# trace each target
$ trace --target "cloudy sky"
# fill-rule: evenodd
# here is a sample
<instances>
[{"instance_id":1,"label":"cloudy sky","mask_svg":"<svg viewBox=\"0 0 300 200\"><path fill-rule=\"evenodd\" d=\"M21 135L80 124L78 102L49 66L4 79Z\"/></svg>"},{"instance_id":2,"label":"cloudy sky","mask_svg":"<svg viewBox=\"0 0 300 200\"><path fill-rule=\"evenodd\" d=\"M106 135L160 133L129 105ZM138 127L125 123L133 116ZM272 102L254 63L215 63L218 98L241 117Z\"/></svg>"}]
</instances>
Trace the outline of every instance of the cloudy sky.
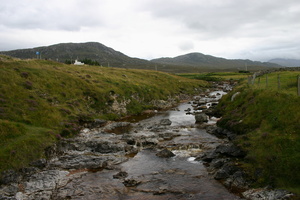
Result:
<instances>
[{"instance_id":1,"label":"cloudy sky","mask_svg":"<svg viewBox=\"0 0 300 200\"><path fill-rule=\"evenodd\" d=\"M51 45L59 43L76 42L88 42L92 41L99 42L129 56L147 59L162 57L173 57L192 52L197 52L225 58L239 58L266 61L272 58L287 58L300 59L300 0L294 0L168 0L29 0L0 0L0 51Z\"/></svg>"}]
</instances>

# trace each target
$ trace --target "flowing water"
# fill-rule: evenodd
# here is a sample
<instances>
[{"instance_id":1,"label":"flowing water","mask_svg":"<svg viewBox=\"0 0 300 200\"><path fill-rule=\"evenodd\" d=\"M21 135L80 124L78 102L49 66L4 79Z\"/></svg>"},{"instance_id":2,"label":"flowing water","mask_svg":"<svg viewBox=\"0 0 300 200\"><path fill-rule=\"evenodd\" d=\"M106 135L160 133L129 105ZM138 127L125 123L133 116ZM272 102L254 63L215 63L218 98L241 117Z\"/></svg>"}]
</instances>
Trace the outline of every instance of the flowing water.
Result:
<instances>
[{"instance_id":1,"label":"flowing water","mask_svg":"<svg viewBox=\"0 0 300 200\"><path fill-rule=\"evenodd\" d=\"M224 141L217 138L207 133L204 129L198 128L195 124L195 117L192 115L186 115L185 109L191 108L191 104L183 103L175 109L158 113L149 118L142 120L137 123L138 129L135 130L134 134L143 136L161 134L173 136L168 139L159 139L158 144L154 147L143 147L142 143L139 145L140 151L130 159L111 168L92 172L86 172L77 178L69 182L62 188L57 191L60 197L64 197L64 199L82 199L86 200L91 199L152 199L192 199L211 200L218 199L227 200L240 199L239 197L231 193L221 184L212 178L201 161L196 161L195 158L205 151L214 148ZM176 156L167 158L158 157L155 153L165 148L171 150ZM163 119L170 119L173 123L169 126L165 126L152 129ZM124 173L124 177L116 178L116 175L121 172ZM120 132L117 134L124 134L130 130L126 129L124 133Z\"/></svg>"}]
</instances>

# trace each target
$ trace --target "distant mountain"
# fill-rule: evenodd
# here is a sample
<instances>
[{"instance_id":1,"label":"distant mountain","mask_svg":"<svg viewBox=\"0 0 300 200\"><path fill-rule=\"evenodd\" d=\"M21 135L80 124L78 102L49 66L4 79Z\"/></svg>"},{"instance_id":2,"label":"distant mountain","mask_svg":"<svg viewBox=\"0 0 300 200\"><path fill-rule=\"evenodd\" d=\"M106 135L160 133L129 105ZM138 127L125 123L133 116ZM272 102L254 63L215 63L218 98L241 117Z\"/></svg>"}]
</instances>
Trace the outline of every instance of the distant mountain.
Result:
<instances>
[{"instance_id":1,"label":"distant mountain","mask_svg":"<svg viewBox=\"0 0 300 200\"><path fill-rule=\"evenodd\" d=\"M36 52L40 53L41 58L45 59L49 59L61 62L65 62L67 60L74 61L75 59L82 60L86 58L89 59L94 60L98 62L103 66L124 67L135 67L151 65L149 61L141 59L128 57L124 54L106 46L100 43L92 42L86 43L65 43L42 47L38 47L29 49L23 49L10 51L0 52L0 54L3 54L23 59L37 58Z\"/></svg>"},{"instance_id":2,"label":"distant mountain","mask_svg":"<svg viewBox=\"0 0 300 200\"><path fill-rule=\"evenodd\" d=\"M300 60L294 59L289 59L275 58L277 59L272 59L267 62L269 62L278 64L283 66L290 67L300 67Z\"/></svg>"},{"instance_id":3,"label":"distant mountain","mask_svg":"<svg viewBox=\"0 0 300 200\"><path fill-rule=\"evenodd\" d=\"M247 60L237 59L233 60L216 57L209 55L205 55L201 53L191 53L183 55L172 58L161 58L150 60L153 62L161 64L170 65L189 66L207 68L218 70L230 69L235 70L239 69L240 70L256 70L270 68L276 68L281 67L280 65L268 62L263 62Z\"/></svg>"},{"instance_id":4,"label":"distant mountain","mask_svg":"<svg viewBox=\"0 0 300 200\"><path fill-rule=\"evenodd\" d=\"M100 65L105 66L125 68L131 68L155 70L173 73L193 73L217 71L258 70L262 70L280 66L273 63L265 63L248 60L229 60L199 53L192 53L175 57L176 58L162 58L154 59L150 61L142 59L130 57L122 53L100 43L92 42L86 43L64 43L41 47L0 52L0 54L3 54L22 59L28 59L40 57L43 59L49 59L61 62L65 62L66 60L74 62L75 59L82 60L86 59L98 62ZM36 55L36 51L40 53L40 55Z\"/></svg>"}]
</instances>

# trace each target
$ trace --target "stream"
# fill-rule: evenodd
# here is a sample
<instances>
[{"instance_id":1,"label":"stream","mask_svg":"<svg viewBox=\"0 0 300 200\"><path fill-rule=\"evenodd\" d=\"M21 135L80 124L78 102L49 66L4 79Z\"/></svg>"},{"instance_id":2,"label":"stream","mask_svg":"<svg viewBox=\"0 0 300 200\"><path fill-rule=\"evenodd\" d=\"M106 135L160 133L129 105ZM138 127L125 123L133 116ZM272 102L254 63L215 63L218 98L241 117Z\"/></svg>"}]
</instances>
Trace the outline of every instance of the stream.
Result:
<instances>
[{"instance_id":1,"label":"stream","mask_svg":"<svg viewBox=\"0 0 300 200\"><path fill-rule=\"evenodd\" d=\"M71 139L64 139L58 144L48 150L48 161L41 160L45 166L41 167L34 165L17 178L17 182L10 183L0 189L0 199L15 199L19 200L36 199L62 199L92 200L99 199L147 199L151 200L170 199L192 199L210 200L214 199L231 200L242 198L230 192L208 172L202 161L196 158L214 149L221 144L228 143L226 139L220 139L206 132L203 126L195 123L195 116L186 112L194 109L192 102L185 102L170 110L157 112L150 117L142 120L138 117L129 118L122 122L113 122L99 128L90 129L86 128L82 130L78 137ZM200 98L208 107L225 93L218 91ZM213 118L204 124L211 125L216 124ZM165 150L166 154L159 155Z\"/></svg>"}]
</instances>

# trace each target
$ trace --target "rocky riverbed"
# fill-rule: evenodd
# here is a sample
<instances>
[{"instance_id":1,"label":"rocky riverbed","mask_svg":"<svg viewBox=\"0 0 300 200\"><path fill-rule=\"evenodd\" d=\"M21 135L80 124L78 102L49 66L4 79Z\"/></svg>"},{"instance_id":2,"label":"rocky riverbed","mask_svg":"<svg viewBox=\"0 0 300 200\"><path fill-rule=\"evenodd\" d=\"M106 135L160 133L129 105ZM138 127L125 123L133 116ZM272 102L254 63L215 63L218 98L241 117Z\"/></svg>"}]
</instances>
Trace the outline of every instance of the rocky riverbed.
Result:
<instances>
[{"instance_id":1,"label":"rocky riverbed","mask_svg":"<svg viewBox=\"0 0 300 200\"><path fill-rule=\"evenodd\" d=\"M160 199L231 199L286 199L292 195L284 191L263 189L257 190L251 190L245 174L235 160L246 156L242 150L230 143L230 139L234 138L234 133L218 128L215 124L218 119L213 116L213 106L217 105L219 99L226 92L222 91L207 91L189 102L183 103L169 111L156 112L152 117L139 121L133 117L121 122L113 122L97 121L96 126L83 129L76 138L68 139L63 139L53 146L46 149L47 158L32 162L32 166L18 171L8 171L4 174L0 191L0 199L34 200L51 199L55 200L72 199ZM228 84L224 88L229 88Z\"/></svg>"}]
</instances>

